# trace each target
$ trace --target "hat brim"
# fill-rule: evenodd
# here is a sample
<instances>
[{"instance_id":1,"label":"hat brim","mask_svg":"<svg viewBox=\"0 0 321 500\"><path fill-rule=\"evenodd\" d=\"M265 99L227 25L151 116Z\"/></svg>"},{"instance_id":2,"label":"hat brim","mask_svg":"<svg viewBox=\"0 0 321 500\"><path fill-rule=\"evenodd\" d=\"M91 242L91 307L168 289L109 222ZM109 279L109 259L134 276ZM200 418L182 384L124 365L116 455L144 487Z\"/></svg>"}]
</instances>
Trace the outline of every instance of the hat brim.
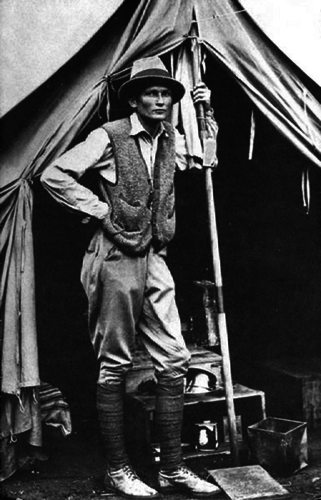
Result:
<instances>
[{"instance_id":1,"label":"hat brim","mask_svg":"<svg viewBox=\"0 0 321 500\"><path fill-rule=\"evenodd\" d=\"M170 89L172 93L173 103L174 104L181 100L185 93L185 87L178 81L170 77L162 76L161 75L153 76L147 75L149 76L144 76L134 77L130 80L124 83L120 88L118 92L118 96L119 100L125 102L139 92L143 91L146 88L152 86L162 86L166 87Z\"/></svg>"},{"instance_id":2,"label":"hat brim","mask_svg":"<svg viewBox=\"0 0 321 500\"><path fill-rule=\"evenodd\" d=\"M195 365L190 367L189 368L187 374L187 378L189 378L193 376L198 373L204 373L212 377L217 378L214 371L209 367L202 365Z\"/></svg>"}]
</instances>

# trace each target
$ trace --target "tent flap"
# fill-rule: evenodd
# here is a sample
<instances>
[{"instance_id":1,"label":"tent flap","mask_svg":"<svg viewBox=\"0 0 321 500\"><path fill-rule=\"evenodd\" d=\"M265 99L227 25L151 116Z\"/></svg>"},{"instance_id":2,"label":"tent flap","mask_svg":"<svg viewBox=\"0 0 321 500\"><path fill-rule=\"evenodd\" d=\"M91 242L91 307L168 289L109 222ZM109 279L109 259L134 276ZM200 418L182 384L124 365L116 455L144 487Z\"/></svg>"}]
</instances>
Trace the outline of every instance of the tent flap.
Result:
<instances>
[{"instance_id":1,"label":"tent flap","mask_svg":"<svg viewBox=\"0 0 321 500\"><path fill-rule=\"evenodd\" d=\"M254 23L234 1L215 2L215 8L209 8L210 1L197 2L197 15L200 37L212 55L221 62L242 87L252 101L283 135L287 137L295 146L317 166L321 168L321 105L300 80L290 65L287 59L259 30Z\"/></svg>"}]
</instances>

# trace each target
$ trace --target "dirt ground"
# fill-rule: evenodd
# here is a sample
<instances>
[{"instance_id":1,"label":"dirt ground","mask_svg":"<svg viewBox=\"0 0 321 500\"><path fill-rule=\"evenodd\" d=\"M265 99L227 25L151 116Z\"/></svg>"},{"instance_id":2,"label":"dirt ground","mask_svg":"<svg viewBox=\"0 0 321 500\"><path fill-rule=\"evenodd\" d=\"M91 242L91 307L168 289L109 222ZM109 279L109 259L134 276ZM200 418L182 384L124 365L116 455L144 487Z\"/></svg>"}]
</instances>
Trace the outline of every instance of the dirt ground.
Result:
<instances>
[{"instance_id":1,"label":"dirt ground","mask_svg":"<svg viewBox=\"0 0 321 500\"><path fill-rule=\"evenodd\" d=\"M97 428L89 422L85 422L68 437L66 438L56 431L48 433L45 451L49 458L45 461L37 461L24 470L17 471L13 476L1 484L1 499L6 500L82 500L88 499L97 500L109 497L111 500L118 497L105 492L103 487L104 461ZM321 500L321 429L308 433L309 450L308 457L308 466L289 477L274 478L290 492L292 500ZM220 467L215 459L211 457L203 460L195 459L187 464L203 477L208 477L208 471ZM156 487L157 466L147 466L138 465L137 469L143 479L152 486ZM168 500L179 500L187 497L181 494L166 496ZM227 494L216 496L217 500L227 498Z\"/></svg>"}]
</instances>

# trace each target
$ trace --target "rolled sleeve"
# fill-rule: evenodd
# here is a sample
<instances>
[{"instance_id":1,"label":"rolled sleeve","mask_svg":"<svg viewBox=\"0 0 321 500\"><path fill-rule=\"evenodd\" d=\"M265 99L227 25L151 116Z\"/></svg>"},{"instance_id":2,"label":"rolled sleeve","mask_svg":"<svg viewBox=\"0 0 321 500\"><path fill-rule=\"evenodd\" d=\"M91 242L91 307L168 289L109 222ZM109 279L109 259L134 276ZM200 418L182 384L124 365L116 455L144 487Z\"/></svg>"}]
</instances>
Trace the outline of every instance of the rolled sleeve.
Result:
<instances>
[{"instance_id":1,"label":"rolled sleeve","mask_svg":"<svg viewBox=\"0 0 321 500\"><path fill-rule=\"evenodd\" d=\"M86 140L73 148L54 161L43 173L41 177L41 182L45 188L57 202L70 209L75 210L100 219L104 218L108 210L108 205L100 200L91 190L79 183L79 179L89 170L99 168L99 162L110 148L110 140L105 130L101 128L90 133Z\"/></svg>"}]
</instances>

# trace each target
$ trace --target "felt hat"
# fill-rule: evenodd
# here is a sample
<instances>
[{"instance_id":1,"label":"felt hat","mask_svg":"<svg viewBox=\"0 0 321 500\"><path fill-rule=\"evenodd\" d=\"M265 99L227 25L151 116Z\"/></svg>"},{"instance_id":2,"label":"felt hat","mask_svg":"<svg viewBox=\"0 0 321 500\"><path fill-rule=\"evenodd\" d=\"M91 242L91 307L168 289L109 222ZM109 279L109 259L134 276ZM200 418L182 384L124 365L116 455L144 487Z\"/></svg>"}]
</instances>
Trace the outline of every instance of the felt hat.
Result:
<instances>
[{"instance_id":1,"label":"felt hat","mask_svg":"<svg viewBox=\"0 0 321 500\"><path fill-rule=\"evenodd\" d=\"M132 67L130 79L119 88L118 96L121 101L127 101L131 96L147 87L156 85L157 86L163 86L168 88L171 90L173 98L173 103L178 102L183 96L185 92L185 87L177 80L171 77L169 73L159 57L150 57L135 61Z\"/></svg>"}]
</instances>

